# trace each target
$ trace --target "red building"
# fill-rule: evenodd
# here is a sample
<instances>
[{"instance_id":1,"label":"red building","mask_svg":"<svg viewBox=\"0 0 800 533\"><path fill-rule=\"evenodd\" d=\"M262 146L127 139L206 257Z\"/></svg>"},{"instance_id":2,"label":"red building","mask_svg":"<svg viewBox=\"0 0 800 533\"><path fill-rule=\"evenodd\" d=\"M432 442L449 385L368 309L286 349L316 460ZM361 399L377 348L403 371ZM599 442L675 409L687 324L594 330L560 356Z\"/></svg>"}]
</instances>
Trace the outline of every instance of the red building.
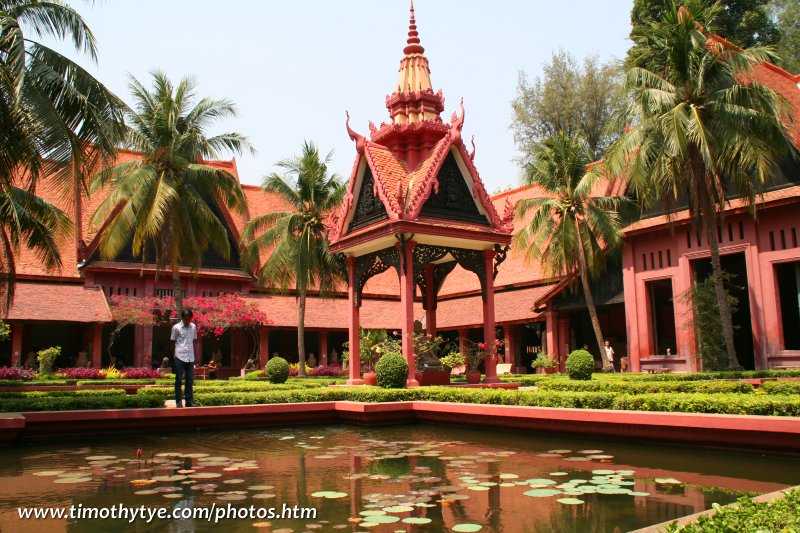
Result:
<instances>
[{"instance_id":1,"label":"red building","mask_svg":"<svg viewBox=\"0 0 800 533\"><path fill-rule=\"evenodd\" d=\"M358 258L394 246L397 234L414 234L418 245L480 251L482 267L454 259L454 254L427 260L415 276L403 276L400 268L378 268L359 285L358 323L362 327L406 331L414 319L451 340L468 339L477 341L494 335L505 340L506 362L525 372L539 350L563 356L593 339L581 291L573 292L565 279L545 279L539 264L529 264L518 250L503 251L510 233L522 225L510 217L515 201L540 194L534 186L488 196L475 166L475 151L467 149L461 137L464 108L446 124L439 115L446 109L443 94L432 89L428 64L413 19L394 91L385 101L391 119L377 128L370 123L370 140L347 128L357 147L347 203L334 221L334 248ZM20 365L28 352L55 345L62 346L66 366L84 351L96 366L108 364L106 349L112 318L106 298L111 295L171 296L172 280L164 273L157 277L153 266L124 254L112 261L101 260L97 252L99 230L88 221L107 190L83 200L74 216L75 236L61 243L62 270L48 273L33 253L24 249L19 258L17 296L8 317L13 337L0 345L0 365ZM685 210L667 216L655 212L628 227L622 261L594 284L594 294L604 331L620 357L628 354L632 370L669 366L677 370L698 370L692 331L683 324L689 309L681 297L696 277L704 274L707 245L690 230ZM788 166L760 199L756 221L736 199L731 201L725 227L719 229L724 262L746 288L740 296L737 343L742 364L756 369L800 363L800 222L794 210L800 205L800 169ZM296 307L294 295L269 295L257 287L252 276L239 268L235 253L228 262L209 255L197 275L184 274L186 297L236 293L244 296L267 314L270 324L261 328L259 347L249 335L235 330L218 339L208 336L203 342L204 360L218 348L230 372L241 367L248 354L258 348L262 361L273 353L296 361ZM353 295L344 286L333 299L309 298L306 313L306 347L321 364L340 354L353 318ZM142 366L169 354L168 329L130 326L114 344L114 354L127 365ZM758 68L757 80L789 98L800 118L800 79L768 64ZM244 185L251 217L283 209L282 200L253 186ZM233 243L238 243L245 220L219 206ZM37 192L66 210L66 204L45 179ZM595 194L615 194L623 184L604 181ZM215 163L238 177L235 161ZM489 276L494 310L486 309ZM120 159L139 157L123 150ZM421 291L434 285L439 291ZM793 129L800 143L800 128Z\"/></svg>"}]
</instances>

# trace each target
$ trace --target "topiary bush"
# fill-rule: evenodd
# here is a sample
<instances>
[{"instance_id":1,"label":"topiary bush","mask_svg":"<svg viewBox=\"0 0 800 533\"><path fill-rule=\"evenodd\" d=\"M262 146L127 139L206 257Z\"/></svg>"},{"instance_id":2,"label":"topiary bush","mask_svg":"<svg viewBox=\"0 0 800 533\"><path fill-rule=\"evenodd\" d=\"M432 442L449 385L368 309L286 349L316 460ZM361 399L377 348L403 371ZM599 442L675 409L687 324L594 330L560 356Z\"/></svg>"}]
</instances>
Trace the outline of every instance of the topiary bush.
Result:
<instances>
[{"instance_id":1,"label":"topiary bush","mask_svg":"<svg viewBox=\"0 0 800 533\"><path fill-rule=\"evenodd\" d=\"M595 365L594 357L587 351L581 349L572 351L569 355L566 362L566 369L570 378L574 380L591 380Z\"/></svg>"},{"instance_id":2,"label":"topiary bush","mask_svg":"<svg viewBox=\"0 0 800 533\"><path fill-rule=\"evenodd\" d=\"M266 378L272 383L285 383L289 377L290 370L289 363L284 359L280 357L276 357L269 360L266 366Z\"/></svg>"},{"instance_id":3,"label":"topiary bush","mask_svg":"<svg viewBox=\"0 0 800 533\"><path fill-rule=\"evenodd\" d=\"M376 366L376 377L379 386L383 388L405 388L409 370L408 362L399 354L395 353L387 353L381 357Z\"/></svg>"},{"instance_id":4,"label":"topiary bush","mask_svg":"<svg viewBox=\"0 0 800 533\"><path fill-rule=\"evenodd\" d=\"M49 375L53 373L54 367L56 360L61 355L61 347L57 346L38 351L38 358L40 375Z\"/></svg>"}]
</instances>

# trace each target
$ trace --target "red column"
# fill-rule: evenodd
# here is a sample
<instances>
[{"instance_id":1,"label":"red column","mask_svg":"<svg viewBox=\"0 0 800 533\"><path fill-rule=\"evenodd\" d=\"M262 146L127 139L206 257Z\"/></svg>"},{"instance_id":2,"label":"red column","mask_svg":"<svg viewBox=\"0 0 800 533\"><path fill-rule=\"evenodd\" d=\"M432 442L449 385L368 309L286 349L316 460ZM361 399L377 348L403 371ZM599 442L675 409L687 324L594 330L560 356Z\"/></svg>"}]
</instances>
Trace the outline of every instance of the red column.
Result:
<instances>
[{"instance_id":1,"label":"red column","mask_svg":"<svg viewBox=\"0 0 800 533\"><path fill-rule=\"evenodd\" d=\"M403 244L398 243L397 246L404 246L404 250L401 249L401 254L404 259L401 259L401 276L400 280L401 290L402 324L402 354L409 366L409 372L407 382L407 387L414 387L419 385L415 375L414 330L413 302L414 298L413 251L416 244L414 241L408 241Z\"/></svg>"},{"instance_id":2,"label":"red column","mask_svg":"<svg viewBox=\"0 0 800 533\"><path fill-rule=\"evenodd\" d=\"M102 342L103 324L94 324L93 328L92 345L92 366L95 368L101 368L102 363L101 359L102 355Z\"/></svg>"},{"instance_id":3,"label":"red column","mask_svg":"<svg viewBox=\"0 0 800 533\"><path fill-rule=\"evenodd\" d=\"M469 349L468 342L468 329L458 329L459 347L459 351L462 355L466 357L466 355Z\"/></svg>"},{"instance_id":4,"label":"red column","mask_svg":"<svg viewBox=\"0 0 800 533\"><path fill-rule=\"evenodd\" d=\"M11 324L12 347L11 352L11 367L20 367L22 364L22 349L23 331L24 327L22 322L12 322Z\"/></svg>"},{"instance_id":5,"label":"red column","mask_svg":"<svg viewBox=\"0 0 800 533\"><path fill-rule=\"evenodd\" d=\"M495 339L494 279L493 276L495 250L483 250L485 278L485 290L486 294L483 304L484 334L484 342L486 345L486 356L484 360L485 370L484 383L498 383L499 381L496 372L496 359L495 357L496 349L494 345Z\"/></svg>"},{"instance_id":6,"label":"red column","mask_svg":"<svg viewBox=\"0 0 800 533\"><path fill-rule=\"evenodd\" d=\"M323 330L319 332L319 364L324 366L328 365L328 330Z\"/></svg>"},{"instance_id":7,"label":"red column","mask_svg":"<svg viewBox=\"0 0 800 533\"><path fill-rule=\"evenodd\" d=\"M436 307L435 303L436 297L436 293L434 285L434 264L426 264L424 267L426 294L426 333L430 336L436 336Z\"/></svg>"},{"instance_id":8,"label":"red column","mask_svg":"<svg viewBox=\"0 0 800 533\"><path fill-rule=\"evenodd\" d=\"M259 327L259 368L264 368L268 362L269 356L269 328L263 325Z\"/></svg>"},{"instance_id":9,"label":"red column","mask_svg":"<svg viewBox=\"0 0 800 533\"><path fill-rule=\"evenodd\" d=\"M516 368L518 365L518 358L516 352L516 345L514 337L513 326L507 324L503 326L503 338L505 345L504 355L505 363L511 363L511 373L516 373Z\"/></svg>"},{"instance_id":10,"label":"red column","mask_svg":"<svg viewBox=\"0 0 800 533\"><path fill-rule=\"evenodd\" d=\"M349 319L349 342L348 346L349 354L349 378L346 385L363 385L360 372L360 310L356 303L356 293L357 289L355 276L356 264L356 258L348 255L347 259L349 288L348 289L348 298L350 314Z\"/></svg>"}]
</instances>

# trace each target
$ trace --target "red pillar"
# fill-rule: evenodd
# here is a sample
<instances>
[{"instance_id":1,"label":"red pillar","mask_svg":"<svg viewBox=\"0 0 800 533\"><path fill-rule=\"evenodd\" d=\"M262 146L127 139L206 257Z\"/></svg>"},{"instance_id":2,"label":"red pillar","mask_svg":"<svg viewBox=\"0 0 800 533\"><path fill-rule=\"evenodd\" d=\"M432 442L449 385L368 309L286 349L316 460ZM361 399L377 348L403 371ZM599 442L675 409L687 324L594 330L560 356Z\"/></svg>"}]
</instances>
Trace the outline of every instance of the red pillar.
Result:
<instances>
[{"instance_id":1,"label":"red pillar","mask_svg":"<svg viewBox=\"0 0 800 533\"><path fill-rule=\"evenodd\" d=\"M513 325L507 324L503 326L503 338L505 345L504 355L505 361L503 362L511 364L511 373L517 373L516 368L518 365L518 358L516 352L516 345L514 337Z\"/></svg>"},{"instance_id":2,"label":"red pillar","mask_svg":"<svg viewBox=\"0 0 800 533\"><path fill-rule=\"evenodd\" d=\"M103 324L93 324L92 349L92 364L93 368L101 368L102 363L101 359L102 355L102 342Z\"/></svg>"},{"instance_id":3,"label":"red pillar","mask_svg":"<svg viewBox=\"0 0 800 533\"><path fill-rule=\"evenodd\" d=\"M11 352L11 367L20 367L22 364L22 348L23 332L24 326L22 322L12 322L11 325L12 347Z\"/></svg>"},{"instance_id":4,"label":"red pillar","mask_svg":"<svg viewBox=\"0 0 800 533\"><path fill-rule=\"evenodd\" d=\"M259 368L264 368L268 362L269 356L269 328L263 325L259 327Z\"/></svg>"},{"instance_id":5,"label":"red pillar","mask_svg":"<svg viewBox=\"0 0 800 533\"><path fill-rule=\"evenodd\" d=\"M413 302L415 289L413 271L413 251L416 244L414 241L408 241L403 244L398 243L397 246L404 246L401 250L401 273L400 284L402 315L402 354L409 366L409 372L407 382L408 387L420 386L415 376L414 329Z\"/></svg>"},{"instance_id":6,"label":"red pillar","mask_svg":"<svg viewBox=\"0 0 800 533\"><path fill-rule=\"evenodd\" d=\"M355 277L356 263L356 258L348 255L347 259L349 288L348 289L348 299L350 312L349 321L349 342L348 346L349 354L349 378L346 385L363 385L360 370L360 311L359 307L356 303L356 294L357 290Z\"/></svg>"},{"instance_id":7,"label":"red pillar","mask_svg":"<svg viewBox=\"0 0 800 533\"><path fill-rule=\"evenodd\" d=\"M324 366L328 365L328 330L323 330L319 332L319 364Z\"/></svg>"},{"instance_id":8,"label":"red pillar","mask_svg":"<svg viewBox=\"0 0 800 533\"><path fill-rule=\"evenodd\" d=\"M484 335L484 342L486 345L486 356L484 360L485 370L484 383L498 383L499 381L496 372L496 363L495 333L494 280L493 275L495 250L483 250L485 278L485 299L483 303Z\"/></svg>"},{"instance_id":9,"label":"red pillar","mask_svg":"<svg viewBox=\"0 0 800 533\"><path fill-rule=\"evenodd\" d=\"M436 293L434 283L434 264L426 264L424 267L426 294L426 333L430 336L436 336Z\"/></svg>"}]
</instances>

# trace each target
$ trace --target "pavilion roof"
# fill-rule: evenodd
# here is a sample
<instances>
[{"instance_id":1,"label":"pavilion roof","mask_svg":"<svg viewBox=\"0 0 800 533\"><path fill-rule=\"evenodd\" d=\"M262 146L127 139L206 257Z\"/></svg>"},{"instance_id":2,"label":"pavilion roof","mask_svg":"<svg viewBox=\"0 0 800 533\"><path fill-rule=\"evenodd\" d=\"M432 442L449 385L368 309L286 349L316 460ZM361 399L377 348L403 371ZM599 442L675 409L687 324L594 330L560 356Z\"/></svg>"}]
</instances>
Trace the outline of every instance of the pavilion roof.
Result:
<instances>
[{"instance_id":1,"label":"pavilion roof","mask_svg":"<svg viewBox=\"0 0 800 533\"><path fill-rule=\"evenodd\" d=\"M15 285L15 297L6 319L10 320L31 321L56 321L90 323L98 323L111 322L113 319L106 299L99 287L87 287L81 284L52 282L48 283L20 282Z\"/></svg>"}]
</instances>

